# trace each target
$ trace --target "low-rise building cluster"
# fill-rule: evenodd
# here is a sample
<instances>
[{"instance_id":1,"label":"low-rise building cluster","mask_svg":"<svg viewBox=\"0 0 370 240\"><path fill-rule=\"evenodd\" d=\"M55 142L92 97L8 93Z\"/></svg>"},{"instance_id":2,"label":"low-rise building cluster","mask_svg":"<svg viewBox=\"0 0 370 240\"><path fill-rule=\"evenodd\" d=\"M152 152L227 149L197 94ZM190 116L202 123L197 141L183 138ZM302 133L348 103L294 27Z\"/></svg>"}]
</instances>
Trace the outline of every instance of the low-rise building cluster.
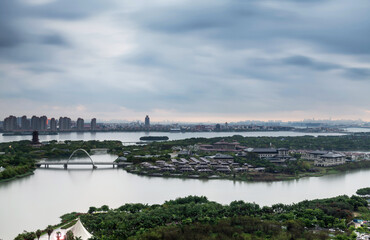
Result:
<instances>
[{"instance_id":1,"label":"low-rise building cluster","mask_svg":"<svg viewBox=\"0 0 370 240\"><path fill-rule=\"evenodd\" d=\"M314 161L314 165L317 166L323 167L334 166L344 164L346 163L346 155L342 153L336 152L331 152L325 151L318 150L314 151L308 151L304 153L302 157L307 160L309 160Z\"/></svg>"},{"instance_id":2,"label":"low-rise building cluster","mask_svg":"<svg viewBox=\"0 0 370 240\"><path fill-rule=\"evenodd\" d=\"M191 157L188 159L182 158L176 159L174 158L169 161L159 160L154 163L146 162L141 163L141 167L146 170L158 171L162 172L193 173L202 174L200 173L205 173L209 174L214 173L225 173L223 174L238 173L252 171L264 171L264 168L254 168L252 165L235 163L233 157L229 155L217 154L215 156L201 157Z\"/></svg>"}]
</instances>

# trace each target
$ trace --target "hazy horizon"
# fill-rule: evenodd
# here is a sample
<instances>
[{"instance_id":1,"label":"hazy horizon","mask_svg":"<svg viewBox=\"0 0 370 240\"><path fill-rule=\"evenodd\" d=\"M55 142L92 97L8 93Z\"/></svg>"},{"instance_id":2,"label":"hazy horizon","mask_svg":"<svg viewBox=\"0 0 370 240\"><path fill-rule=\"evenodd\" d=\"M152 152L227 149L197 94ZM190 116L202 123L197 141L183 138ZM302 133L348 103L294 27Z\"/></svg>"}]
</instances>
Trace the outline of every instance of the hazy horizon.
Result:
<instances>
[{"instance_id":1,"label":"hazy horizon","mask_svg":"<svg viewBox=\"0 0 370 240\"><path fill-rule=\"evenodd\" d=\"M156 122L169 120L176 122L234 122L250 120L267 121L273 119L285 121L299 121L305 119L360 119L370 122L370 14L370 2L366 0L353 2L344 0L304 1L291 0L231 1L189 1L151 0L147 2L111 0L104 1L94 0L2 0L0 6L0 120L12 114L18 116L27 115L68 116L72 118L123 119L130 121L141 119L148 115Z\"/></svg>"},{"instance_id":2,"label":"hazy horizon","mask_svg":"<svg viewBox=\"0 0 370 240\"><path fill-rule=\"evenodd\" d=\"M247 122L252 122L259 123L257 122L268 123L272 123L277 122L281 123L298 122L314 123L314 122L318 123L335 122L342 123L346 122L347 123L357 123L355 122L370 123L361 119L317 119L313 118L307 119L287 120L275 119L265 119L267 120L259 119L241 119L236 121L218 120L213 121L207 118L203 120L195 121L197 120L192 119L193 121L178 120L178 121L170 119L166 119L162 120L158 119L154 119L149 116L151 124L223 124L227 123L232 124L236 124L240 123L243 124ZM146 119L139 119L137 118L129 120L124 118L120 119L100 119L94 117L98 123L105 123L118 124L133 123L137 122L144 123ZM85 122L85 124L89 124L92 118L86 118L83 116L79 116L75 118L71 117L67 115L53 116L46 114L39 114L41 115L36 115L37 117L46 116L48 120L54 117L57 121L61 117L70 117L72 122L76 122L78 118L82 118ZM31 119L32 115L26 115L27 119ZM19 118L25 115L14 115Z\"/></svg>"}]
</instances>

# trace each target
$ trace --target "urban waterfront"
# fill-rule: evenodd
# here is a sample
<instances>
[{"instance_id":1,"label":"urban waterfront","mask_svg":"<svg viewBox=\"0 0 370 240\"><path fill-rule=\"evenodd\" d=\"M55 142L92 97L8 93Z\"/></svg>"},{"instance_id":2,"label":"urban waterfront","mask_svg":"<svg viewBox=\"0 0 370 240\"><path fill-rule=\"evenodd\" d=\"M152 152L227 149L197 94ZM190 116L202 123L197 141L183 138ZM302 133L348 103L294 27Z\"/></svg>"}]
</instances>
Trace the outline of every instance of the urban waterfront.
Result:
<instances>
[{"instance_id":1,"label":"urban waterfront","mask_svg":"<svg viewBox=\"0 0 370 240\"><path fill-rule=\"evenodd\" d=\"M260 137L264 136L273 137L285 137L292 136L290 137L301 136L336 136L345 135L345 133L309 133L303 132L281 131L254 131L250 132L188 132L184 133L154 132L76 132L60 133L57 135L39 135L40 141L48 141L55 140L59 141L70 140L84 140L82 141L97 140L101 141L108 140L118 140L124 142L136 142L140 141L140 137L145 136L168 136L170 140L178 140L190 138L200 138L227 137L235 135L240 135L246 137ZM32 136L28 135L18 136L4 136L0 135L0 142L8 142L24 140L31 140Z\"/></svg>"},{"instance_id":2,"label":"urban waterfront","mask_svg":"<svg viewBox=\"0 0 370 240\"><path fill-rule=\"evenodd\" d=\"M206 196L211 200L226 204L238 199L249 202L254 202L260 205L271 205L277 203L292 203L307 199L325 198L344 194L353 195L358 188L367 187L370 170L363 170L353 171L342 174L331 175L320 177L303 178L298 180L271 182L243 182L227 180L207 180L167 178L140 176L128 173L123 169L103 168L94 171L89 167L72 167L67 170L61 168L37 169L33 175L6 183L0 183L0 239L11 239L24 230L31 231L40 228L44 228L49 224L55 224L59 222L59 217L65 213L75 211L86 212L90 206L100 207L105 203L114 209L126 203L162 203L166 200L192 195L201 195ZM93 156L94 161L106 161L111 162L117 156L106 154ZM78 161L88 161L88 158L77 158Z\"/></svg>"}]
</instances>

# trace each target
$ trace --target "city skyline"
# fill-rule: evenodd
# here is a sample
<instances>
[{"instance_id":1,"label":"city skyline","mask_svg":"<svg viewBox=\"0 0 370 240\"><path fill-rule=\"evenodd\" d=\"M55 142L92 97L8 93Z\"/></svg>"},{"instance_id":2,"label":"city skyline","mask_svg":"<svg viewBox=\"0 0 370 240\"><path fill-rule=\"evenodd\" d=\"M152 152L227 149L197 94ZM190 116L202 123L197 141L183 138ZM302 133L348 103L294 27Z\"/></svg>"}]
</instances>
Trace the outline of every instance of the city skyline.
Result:
<instances>
[{"instance_id":1,"label":"city skyline","mask_svg":"<svg viewBox=\"0 0 370 240\"><path fill-rule=\"evenodd\" d=\"M344 0L332 1L303 1L287 0L277 3L271 0L235 2L153 0L149 2L107 0L103 2L95 0L66 1L44 0L0 1L0 119L13 115L44 115L95 118L106 121L117 119L133 121L148 115L156 121L197 122L235 122L249 120L271 120L294 121L306 119L360 119L370 122L370 80L369 15L370 3L365 0L360 0L355 4Z\"/></svg>"},{"instance_id":2,"label":"city skyline","mask_svg":"<svg viewBox=\"0 0 370 240\"><path fill-rule=\"evenodd\" d=\"M60 116L59 118L43 116L39 117L35 115L28 117L26 115L18 116L10 115L5 117L3 121L0 121L3 125L12 125L12 128L20 130L32 130L30 129L39 130L37 129L46 130L46 127L50 127L50 130L56 130L58 125L58 130L69 130L72 126L81 131L86 124L91 126L91 130L97 130L97 124L140 124L147 128L151 126L151 123L162 125L179 125L177 124L192 125L202 124L209 125L229 124L240 125L247 125L260 124L265 125L275 124L279 125L282 124L301 123L314 124L316 123L333 125L338 124L346 125L351 124L367 126L370 122L367 122L360 119L318 119L306 119L294 121L270 120L265 121L246 119L240 121L234 122L221 121L217 122L208 121L198 122L186 122L166 120L164 121L152 121L147 114L144 119L126 120L120 119L106 121L104 120L95 118L87 119L81 116L76 119L71 119L70 117ZM83 121L85 121L91 120L89 125Z\"/></svg>"}]
</instances>

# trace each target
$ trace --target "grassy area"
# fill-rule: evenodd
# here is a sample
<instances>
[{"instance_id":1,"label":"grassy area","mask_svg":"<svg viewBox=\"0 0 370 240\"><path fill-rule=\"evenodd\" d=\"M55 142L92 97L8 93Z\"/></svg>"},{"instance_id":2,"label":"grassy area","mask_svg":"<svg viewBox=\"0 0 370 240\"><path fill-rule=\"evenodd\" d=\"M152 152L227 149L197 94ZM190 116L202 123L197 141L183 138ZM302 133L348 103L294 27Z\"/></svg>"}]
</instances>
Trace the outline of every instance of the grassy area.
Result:
<instances>
[{"instance_id":1,"label":"grassy area","mask_svg":"<svg viewBox=\"0 0 370 240\"><path fill-rule=\"evenodd\" d=\"M76 224L77 220L76 218L75 220L73 220L60 228L63 229L67 229L71 227L75 224Z\"/></svg>"}]
</instances>

